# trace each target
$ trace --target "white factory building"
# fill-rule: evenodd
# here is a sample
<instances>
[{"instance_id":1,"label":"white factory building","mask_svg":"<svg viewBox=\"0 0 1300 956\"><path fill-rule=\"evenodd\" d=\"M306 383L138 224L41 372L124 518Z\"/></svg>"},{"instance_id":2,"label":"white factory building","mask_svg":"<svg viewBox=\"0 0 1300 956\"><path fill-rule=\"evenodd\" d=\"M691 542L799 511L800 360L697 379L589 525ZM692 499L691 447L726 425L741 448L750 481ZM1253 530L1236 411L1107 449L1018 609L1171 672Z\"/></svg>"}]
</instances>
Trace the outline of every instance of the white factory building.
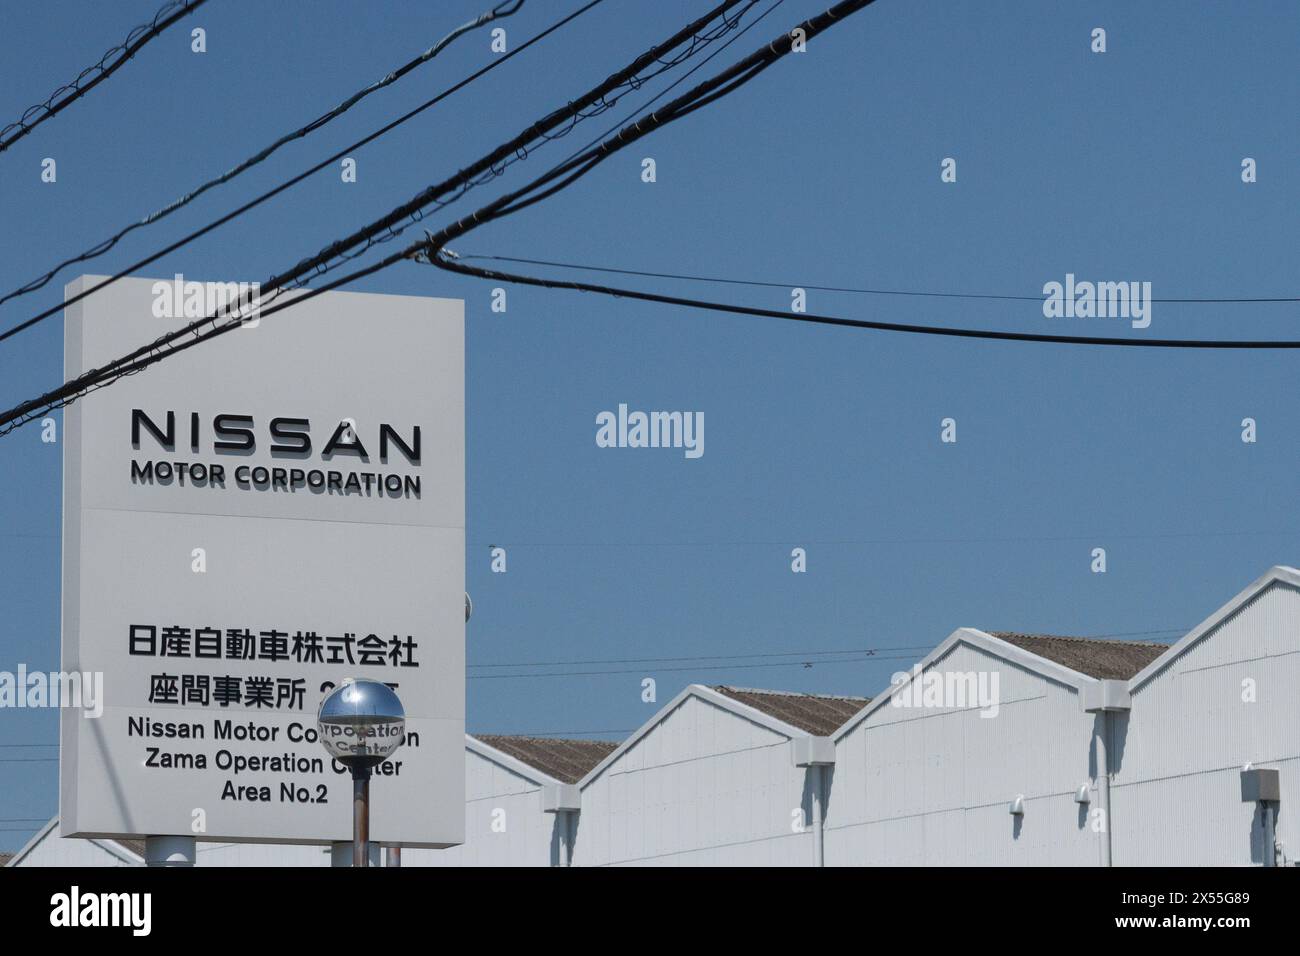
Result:
<instances>
[{"instance_id":1,"label":"white factory building","mask_svg":"<svg viewBox=\"0 0 1300 956\"><path fill-rule=\"evenodd\" d=\"M691 685L684 690L576 784L574 798L581 797L574 865L668 865L803 866L815 863L817 773L791 764L794 743L827 735L868 702L862 699Z\"/></svg>"},{"instance_id":2,"label":"white factory building","mask_svg":"<svg viewBox=\"0 0 1300 956\"><path fill-rule=\"evenodd\" d=\"M466 736L466 843L451 850L405 850L401 865L755 865L1049 865L1053 866L1294 865L1300 858L1300 822L1282 807L1300 800L1300 571L1275 566L1173 645L959 629L873 699L689 685L622 743L493 736ZM144 847L138 841L60 840L54 820L7 865L141 865ZM199 844L199 865L328 865L327 848Z\"/></svg>"}]
</instances>

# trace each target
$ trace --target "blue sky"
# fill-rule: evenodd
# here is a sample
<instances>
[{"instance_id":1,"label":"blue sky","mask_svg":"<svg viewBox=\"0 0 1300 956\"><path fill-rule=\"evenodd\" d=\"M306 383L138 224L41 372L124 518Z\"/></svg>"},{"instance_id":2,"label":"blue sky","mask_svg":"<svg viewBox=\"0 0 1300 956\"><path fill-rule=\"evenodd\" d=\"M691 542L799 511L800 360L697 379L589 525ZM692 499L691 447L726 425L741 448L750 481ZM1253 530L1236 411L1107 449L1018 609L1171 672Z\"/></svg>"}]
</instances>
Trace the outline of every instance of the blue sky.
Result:
<instances>
[{"instance_id":1,"label":"blue sky","mask_svg":"<svg viewBox=\"0 0 1300 956\"><path fill-rule=\"evenodd\" d=\"M1295 353L1080 348L912 337L697 311L513 286L505 315L489 311L491 285L408 264L357 283L357 290L466 299L469 664L612 661L552 667L470 667L468 725L472 732L624 734L690 681L869 695L957 627L1175 638L1272 565L1300 563ZM620 153L566 192L453 244L455 250L800 284L1036 296L1071 271L1082 279L1151 281L1155 297L1296 296L1300 244L1296 52L1300 7L1290 2L878 2L729 97ZM6 291L161 205L394 68L488 5L488 1L279 4L213 0L92 93L0 156L0 283ZM262 280L445 177L623 65L707 5L607 0L586 16L356 155L356 184L328 169L268 205L150 267L146 275ZM0 670L58 667L61 453L30 426L0 440ZM1045 319L1038 303L810 293L809 311L893 321L1094 335L1297 338L1297 305L1157 305L1145 334L1102 319ZM116 270L374 129L489 61L488 35L480 31L329 126L163 223L138 232L85 271ZM17 116L154 14L158 2L11 4L0 40L0 123ZM55 748L58 727L54 712L0 712L0 849L15 849L57 806ZM618 406L704 412L706 453L597 448L594 416ZM0 346L0 403L7 407L60 382L62 325L56 318ZM680 68L512 169L500 183L514 188L651 98ZM790 306L787 290L626 279L639 287L777 309ZM787 0L696 78L824 8L826 0ZM579 4L532 0L504 25L514 46ZM0 307L0 329L58 302L71 269L43 292ZM881 647L876 659L804 667L797 654ZM503 186L485 185L453 208L464 215ZM489 572L489 546L507 548L508 573ZM341 389L381 389L337 367ZM207 54L189 52L191 27L207 30ZM791 548L807 549L808 573L790 573ZM1092 548L1107 548L1108 573L1090 573ZM1258 161L1258 183L1241 183L1242 157ZM1090 53L1090 31L1106 28L1108 52ZM57 159L58 183L39 181L43 158ZM958 182L939 182L943 158L957 159ZM939 442L944 417L957 419L958 442ZM1258 420L1258 442L1240 441L1242 418ZM642 678L657 680L658 704L642 702ZM657 183L640 181L642 158L656 159ZM730 661L643 662L711 655Z\"/></svg>"}]
</instances>

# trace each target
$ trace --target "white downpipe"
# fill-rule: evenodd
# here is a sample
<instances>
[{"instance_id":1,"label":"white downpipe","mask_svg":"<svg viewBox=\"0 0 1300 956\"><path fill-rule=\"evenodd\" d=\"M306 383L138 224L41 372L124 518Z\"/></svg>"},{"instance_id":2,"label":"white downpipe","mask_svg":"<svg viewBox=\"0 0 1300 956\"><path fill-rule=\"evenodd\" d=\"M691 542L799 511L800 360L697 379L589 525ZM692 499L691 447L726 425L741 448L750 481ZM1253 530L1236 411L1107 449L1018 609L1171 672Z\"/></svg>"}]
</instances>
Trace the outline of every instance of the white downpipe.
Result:
<instances>
[{"instance_id":1,"label":"white downpipe","mask_svg":"<svg viewBox=\"0 0 1300 956\"><path fill-rule=\"evenodd\" d=\"M814 866L819 867L824 867L824 816L825 766L817 765L810 768L813 772L813 784L812 803L814 842Z\"/></svg>"},{"instance_id":2,"label":"white downpipe","mask_svg":"<svg viewBox=\"0 0 1300 956\"><path fill-rule=\"evenodd\" d=\"M1112 829L1110 787L1110 776L1108 756L1108 745L1111 723L1111 714L1107 711L1101 711L1096 743L1097 778L1098 796L1103 822L1102 845L1102 867L1112 867Z\"/></svg>"}]
</instances>

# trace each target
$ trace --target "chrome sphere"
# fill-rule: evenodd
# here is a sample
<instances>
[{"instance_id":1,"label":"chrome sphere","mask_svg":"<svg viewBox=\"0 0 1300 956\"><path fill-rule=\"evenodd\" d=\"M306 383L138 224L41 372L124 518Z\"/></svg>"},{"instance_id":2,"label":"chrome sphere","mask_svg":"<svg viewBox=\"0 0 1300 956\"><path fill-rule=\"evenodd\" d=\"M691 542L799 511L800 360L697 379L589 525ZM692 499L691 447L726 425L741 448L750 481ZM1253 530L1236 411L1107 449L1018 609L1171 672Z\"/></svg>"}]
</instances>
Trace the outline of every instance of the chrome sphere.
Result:
<instances>
[{"instance_id":1,"label":"chrome sphere","mask_svg":"<svg viewBox=\"0 0 1300 956\"><path fill-rule=\"evenodd\" d=\"M317 722L320 741L327 751L346 766L366 767L380 763L398 749L404 739L405 721L404 709L397 695L387 685L369 678L346 679L323 699L318 711Z\"/></svg>"}]
</instances>

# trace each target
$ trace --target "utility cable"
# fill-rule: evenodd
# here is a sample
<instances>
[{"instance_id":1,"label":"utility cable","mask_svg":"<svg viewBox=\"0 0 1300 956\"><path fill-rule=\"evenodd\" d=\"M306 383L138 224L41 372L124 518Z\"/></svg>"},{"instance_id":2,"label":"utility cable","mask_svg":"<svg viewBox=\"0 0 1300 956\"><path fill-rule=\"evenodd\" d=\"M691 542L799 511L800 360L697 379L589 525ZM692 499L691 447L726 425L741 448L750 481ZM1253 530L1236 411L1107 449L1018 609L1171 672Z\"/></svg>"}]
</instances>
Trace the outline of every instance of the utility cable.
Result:
<instances>
[{"instance_id":1,"label":"utility cable","mask_svg":"<svg viewBox=\"0 0 1300 956\"><path fill-rule=\"evenodd\" d=\"M504 174L512 164L529 158L531 151L526 147L508 156L479 175L460 185L451 195L434 200L429 207L412 212L402 224L391 226L380 234L368 238L358 246L328 262L321 262L310 271L277 289L272 299L285 291L303 287L363 255L376 246L399 238L409 226L461 199L470 191ZM656 59L657 68L627 78L615 90L602 95L597 103L578 112L555 132L543 132L540 139L551 142L569 135L578 124L613 109L626 92L635 90L693 56L716 41L722 35L737 28L747 11L757 4L759 0L745 0L745 6L729 18L724 11L721 25L708 31L693 34L689 46L682 52L668 59ZM736 39L734 38L666 89L670 90ZM538 142L532 149L540 148L543 144Z\"/></svg>"},{"instance_id":2,"label":"utility cable","mask_svg":"<svg viewBox=\"0 0 1300 956\"><path fill-rule=\"evenodd\" d=\"M40 277L0 298L0 304L44 287L60 272L69 266L101 256L115 247L121 239L135 230L151 225L187 205L214 187L224 184L265 160L286 144L296 139L304 138L345 113L364 98L396 82L418 67L434 58L459 37L497 19L510 16L518 11L526 0L507 0L456 28L415 58L371 84L357 91L333 108L305 125L283 135L267 146L222 174L203 183L185 194L78 255L63 261Z\"/></svg>"},{"instance_id":3,"label":"utility cable","mask_svg":"<svg viewBox=\"0 0 1300 956\"><path fill-rule=\"evenodd\" d=\"M752 280L692 274L657 272L499 255L479 255L460 253L459 260L487 260L544 266L576 271L596 272L650 278L780 289L803 288L807 290L871 295L1043 302L1043 296L942 292L815 285L801 282L783 282ZM1150 298L1150 302L1192 304L1231 304L1300 303L1300 297L1238 297L1226 298L1204 297L1181 297L1177 298Z\"/></svg>"},{"instance_id":4,"label":"utility cable","mask_svg":"<svg viewBox=\"0 0 1300 956\"><path fill-rule=\"evenodd\" d=\"M433 235L370 265L259 313L264 317L376 273L405 259L420 259L440 249L447 242L487 222L539 202L580 178L609 156L645 136L738 88L790 53L796 34L808 40L875 0L844 0L823 13L807 20L655 112L624 128L617 136L578 157L557 166L521 189L505 194L492 203ZM125 375L134 374L172 354L206 341L239 326L238 318L218 327L213 316L168 334L105 367L88 372L55 391L0 415L0 437L32 418L41 410L60 406L89 389L102 387ZM313 258L321 263L335 257L331 250L345 244L355 245L354 239L376 235L446 191L446 183L426 190L387 216ZM651 59L653 50L588 94L589 99L602 95ZM661 46L672 48L733 4L726 2ZM565 118L577 113L572 103L529 129L554 128ZM513 141L492 154L503 158L518 145ZM477 172L489 164L487 157L471 168ZM277 276L272 288L286 284ZM214 325L209 331L199 333L200 327ZM195 336L179 344L173 344L188 335Z\"/></svg>"},{"instance_id":5,"label":"utility cable","mask_svg":"<svg viewBox=\"0 0 1300 956\"><path fill-rule=\"evenodd\" d=\"M208 0L171 0L158 11L150 22L133 28L123 43L108 50L98 62L82 71L72 83L59 87L45 102L29 107L18 120L0 129L0 153L4 152L38 126L50 119L104 81L132 58L139 49L170 26L204 4Z\"/></svg>"},{"instance_id":6,"label":"utility cable","mask_svg":"<svg viewBox=\"0 0 1300 956\"><path fill-rule=\"evenodd\" d=\"M369 238L379 234L446 193L553 130L671 50L679 46L701 28L741 0L727 0L642 55L579 98L547 115L505 144L445 181L425 189L405 204L304 261L287 272L273 277L261 288L271 292ZM243 295L236 303L165 335L100 368L87 371L54 390L0 414L0 437L46 410L61 407L82 394L108 384L125 375L133 374L177 351L188 348L239 325L238 312L246 306ZM411 256L424 245L422 241L380 262L261 312L264 317L360 279ZM122 274L67 300L65 307L119 278ZM839 7L862 7L873 0L848 0ZM237 315L233 324L215 325L218 320L233 315ZM195 337L165 352L161 350L188 336ZM199 329L213 324L211 331L200 334Z\"/></svg>"},{"instance_id":7,"label":"utility cable","mask_svg":"<svg viewBox=\"0 0 1300 956\"><path fill-rule=\"evenodd\" d=\"M590 292L611 296L705 310L859 329L962 338L1088 346L1113 346L1118 347L1267 350L1300 348L1300 340L1232 340L1168 339L1131 337L1081 336L988 330L874 321L811 313L795 313L715 302L582 282L538 278L474 267L440 254L423 260L445 270L489 280L556 289Z\"/></svg>"},{"instance_id":8,"label":"utility cable","mask_svg":"<svg viewBox=\"0 0 1300 956\"><path fill-rule=\"evenodd\" d=\"M586 4L450 87L410 111L295 176L283 182L227 214L121 270L97 285L66 301L43 311L0 334L1 342L61 312L68 306L151 264L164 256L185 246L246 213L412 119L496 68L603 2L605 0L590 0Z\"/></svg>"}]
</instances>

